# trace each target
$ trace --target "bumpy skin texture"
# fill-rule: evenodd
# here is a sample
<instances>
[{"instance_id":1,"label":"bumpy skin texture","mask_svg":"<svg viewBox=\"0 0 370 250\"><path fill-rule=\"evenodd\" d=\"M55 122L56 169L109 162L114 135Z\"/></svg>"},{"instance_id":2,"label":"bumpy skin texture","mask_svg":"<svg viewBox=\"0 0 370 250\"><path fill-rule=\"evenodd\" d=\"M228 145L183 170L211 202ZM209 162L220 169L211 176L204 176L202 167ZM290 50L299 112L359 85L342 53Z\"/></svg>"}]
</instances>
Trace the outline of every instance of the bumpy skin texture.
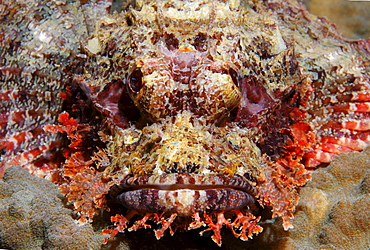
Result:
<instances>
[{"instance_id":1,"label":"bumpy skin texture","mask_svg":"<svg viewBox=\"0 0 370 250\"><path fill-rule=\"evenodd\" d=\"M89 16L93 18L101 12L106 13L107 4L95 5L93 11L90 5L80 6L75 3L60 2L14 1L3 1L1 5L0 48L0 109L1 113L0 124L1 159L0 166L0 176L3 176L5 169L14 165L22 165L32 173L55 180L58 174L55 169L59 167L56 151L61 150L62 144L59 135L43 131L43 127L47 124L52 124L56 122L59 115L62 111L63 96L61 94L71 82L66 71L71 55L78 52L80 47L80 40L86 38L91 27L84 24L90 19L79 14L82 11L95 13Z\"/></svg>"},{"instance_id":2,"label":"bumpy skin texture","mask_svg":"<svg viewBox=\"0 0 370 250\"><path fill-rule=\"evenodd\" d=\"M299 199L297 189L310 179L309 171L322 163L329 163L338 153L364 149L370 141L369 40L348 42L340 36L332 25L311 15L295 1L137 1L135 7L119 14L108 15L106 9L110 5L103 2L84 4L53 2L43 5L31 2L31 9L24 3L4 3L2 19L7 25L1 28L2 58L1 65L1 136L3 152L1 171L13 165L22 165L35 174L52 177L75 208L82 221L90 221L99 209L107 207L106 194L110 191L111 200L132 210L126 214L113 217L116 228L104 231L112 236L127 229L129 220L137 213L143 217L127 230L150 227L145 222L151 220L163 226L155 232L159 239L168 228L171 234L176 227L191 229L206 226L204 231L213 230L213 240L221 246L220 230L224 224L238 237L245 240L262 231L258 223L257 205L271 208L273 217L282 217L285 231L292 227L290 219ZM56 132L65 133L69 139L66 143ZM192 220L186 223L180 218L192 216ZM32 104L22 107L19 102ZM48 115L41 115L44 108Z\"/></svg>"}]
</instances>

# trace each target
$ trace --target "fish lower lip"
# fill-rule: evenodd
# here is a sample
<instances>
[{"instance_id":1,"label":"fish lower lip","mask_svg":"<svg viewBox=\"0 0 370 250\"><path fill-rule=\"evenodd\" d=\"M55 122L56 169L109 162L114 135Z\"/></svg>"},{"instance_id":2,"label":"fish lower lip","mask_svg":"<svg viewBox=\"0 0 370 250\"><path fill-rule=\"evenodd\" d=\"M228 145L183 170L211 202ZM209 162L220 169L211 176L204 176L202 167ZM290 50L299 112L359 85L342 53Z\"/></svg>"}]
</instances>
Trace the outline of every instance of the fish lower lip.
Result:
<instances>
[{"instance_id":1,"label":"fish lower lip","mask_svg":"<svg viewBox=\"0 0 370 250\"><path fill-rule=\"evenodd\" d=\"M241 187L235 186L229 185L231 186L225 185L208 185L188 184L175 184L169 185L161 184L163 185L158 184L156 185L144 185L128 187L122 189L122 192L124 192L143 189L147 189L164 190L172 191L184 189L193 190L198 190L198 191L202 190L219 189L223 189L227 188L239 190L247 192L250 190L244 189Z\"/></svg>"}]
</instances>

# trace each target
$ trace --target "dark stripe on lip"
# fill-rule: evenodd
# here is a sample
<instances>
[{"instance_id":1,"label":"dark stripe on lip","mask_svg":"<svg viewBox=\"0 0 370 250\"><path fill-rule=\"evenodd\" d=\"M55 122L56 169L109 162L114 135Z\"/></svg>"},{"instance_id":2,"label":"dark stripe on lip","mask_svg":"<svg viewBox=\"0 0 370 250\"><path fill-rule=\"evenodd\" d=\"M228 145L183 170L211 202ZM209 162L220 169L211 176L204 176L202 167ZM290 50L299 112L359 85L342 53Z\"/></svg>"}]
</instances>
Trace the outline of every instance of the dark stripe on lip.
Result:
<instances>
[{"instance_id":1,"label":"dark stripe on lip","mask_svg":"<svg viewBox=\"0 0 370 250\"><path fill-rule=\"evenodd\" d=\"M205 190L226 189L233 189L242 191L247 193L251 193L251 195L254 195L254 192L251 192L253 188L245 188L236 186L222 185L210 185L188 184L174 184L170 185L162 184L153 185L145 184L147 185L142 185L132 186L122 187L121 192L133 191L134 190L147 189L164 190L173 191L182 189L199 190Z\"/></svg>"}]
</instances>

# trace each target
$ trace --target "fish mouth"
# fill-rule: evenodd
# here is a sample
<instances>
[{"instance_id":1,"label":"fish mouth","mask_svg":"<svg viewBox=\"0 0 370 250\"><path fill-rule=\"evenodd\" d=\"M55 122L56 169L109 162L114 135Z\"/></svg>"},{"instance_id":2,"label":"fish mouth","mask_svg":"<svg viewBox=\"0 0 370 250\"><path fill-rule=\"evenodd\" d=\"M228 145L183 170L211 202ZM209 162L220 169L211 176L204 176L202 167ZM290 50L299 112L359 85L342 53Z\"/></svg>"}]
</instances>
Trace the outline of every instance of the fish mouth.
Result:
<instances>
[{"instance_id":1,"label":"fish mouth","mask_svg":"<svg viewBox=\"0 0 370 250\"><path fill-rule=\"evenodd\" d=\"M175 213L181 216L189 216L197 212L216 211L227 211L241 208L254 203L257 192L252 182L240 176L231 177L219 175L212 175L184 174L169 174L157 176L149 175L136 177L128 176L122 180L116 192L115 199L117 202L131 210L150 213L155 212L164 212Z\"/></svg>"}]
</instances>

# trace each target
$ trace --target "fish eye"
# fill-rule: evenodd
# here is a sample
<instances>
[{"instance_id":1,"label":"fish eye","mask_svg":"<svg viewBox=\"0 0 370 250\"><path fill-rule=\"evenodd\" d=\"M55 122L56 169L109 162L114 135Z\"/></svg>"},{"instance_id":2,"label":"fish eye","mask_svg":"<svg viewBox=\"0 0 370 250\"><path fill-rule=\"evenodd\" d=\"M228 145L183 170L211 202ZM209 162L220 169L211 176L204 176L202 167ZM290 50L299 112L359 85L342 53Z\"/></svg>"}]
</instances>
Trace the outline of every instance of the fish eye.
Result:
<instances>
[{"instance_id":1,"label":"fish eye","mask_svg":"<svg viewBox=\"0 0 370 250\"><path fill-rule=\"evenodd\" d=\"M141 70L139 69L135 69L128 77L128 85L131 91L135 93L137 93L142 89L143 85L143 74Z\"/></svg>"}]
</instances>

